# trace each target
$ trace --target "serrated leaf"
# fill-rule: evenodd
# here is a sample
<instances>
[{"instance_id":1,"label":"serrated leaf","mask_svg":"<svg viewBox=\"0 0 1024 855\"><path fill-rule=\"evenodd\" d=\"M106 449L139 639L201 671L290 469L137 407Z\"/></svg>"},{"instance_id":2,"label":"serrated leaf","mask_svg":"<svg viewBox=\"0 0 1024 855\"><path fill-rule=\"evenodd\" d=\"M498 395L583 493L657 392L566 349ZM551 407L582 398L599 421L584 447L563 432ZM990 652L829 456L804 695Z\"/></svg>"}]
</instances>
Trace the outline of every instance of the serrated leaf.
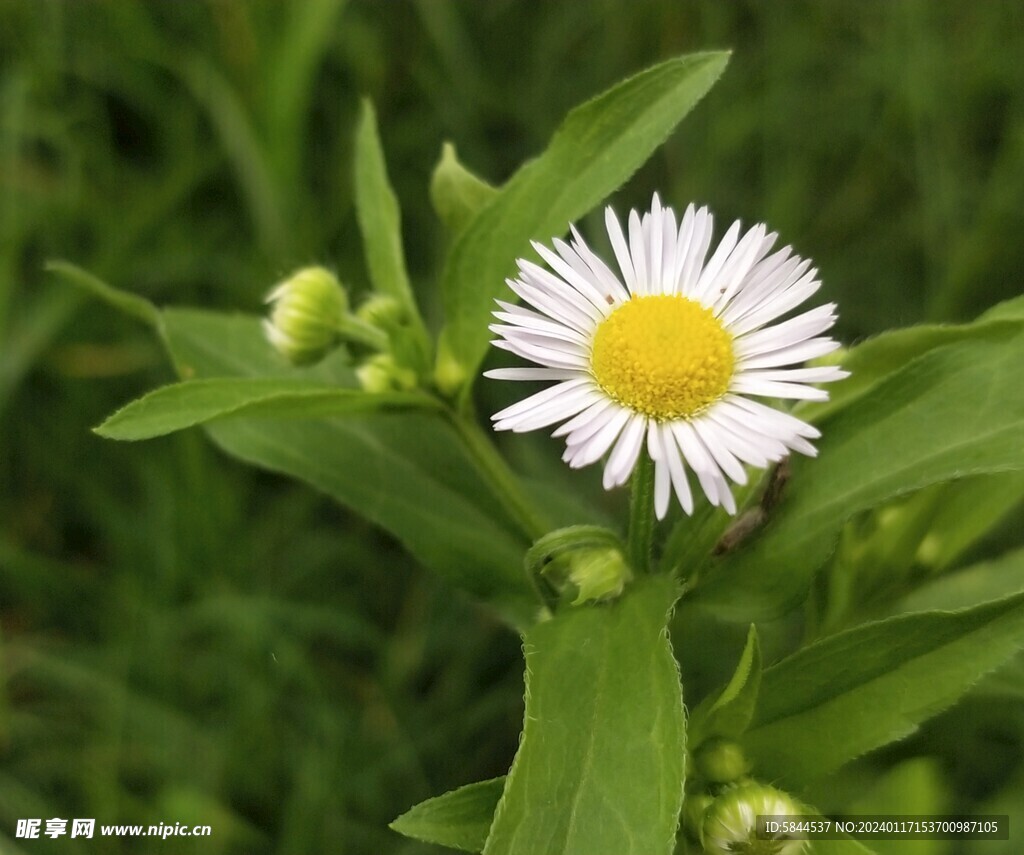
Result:
<instances>
[{"instance_id":1,"label":"serrated leaf","mask_svg":"<svg viewBox=\"0 0 1024 855\"><path fill-rule=\"evenodd\" d=\"M834 412L848 406L912 360L934 349L966 340L982 338L1017 328L1024 319L1024 298L1017 298L998 304L971 323L958 325L944 324L930 324L886 331L852 348L839 361L851 376L829 387L829 401L818 403L802 403L796 409L801 418L817 421Z\"/></svg>"},{"instance_id":2,"label":"serrated leaf","mask_svg":"<svg viewBox=\"0 0 1024 855\"><path fill-rule=\"evenodd\" d=\"M208 422L232 418L318 418L401 409L433 409L439 405L423 394L396 392L370 394L356 389L349 389L288 379L262 377L258 378L218 378L186 381L159 388L130 403L113 414L94 430L105 438L119 440L140 440L161 436Z\"/></svg>"},{"instance_id":3,"label":"serrated leaf","mask_svg":"<svg viewBox=\"0 0 1024 855\"><path fill-rule=\"evenodd\" d=\"M667 61L642 72L571 111L541 156L523 166L504 186L497 197L485 207L460 236L449 255L442 281L448 325L444 335L452 358L460 365L464 376L472 376L484 357L491 335L487 327L495 298L506 292L505 278L513 272L516 257L528 251L530 238L545 240L565 232L569 224L597 205L639 168L719 77L729 59L726 52L692 54Z\"/></svg>"},{"instance_id":4,"label":"serrated leaf","mask_svg":"<svg viewBox=\"0 0 1024 855\"><path fill-rule=\"evenodd\" d=\"M924 721L954 703L978 679L1010 658L1024 643L1024 593L956 612L927 612L904 615L860 626L813 644L765 671L753 723L742 739L758 777L781 781L783 788L798 789L868 751L908 736Z\"/></svg>"},{"instance_id":5,"label":"serrated leaf","mask_svg":"<svg viewBox=\"0 0 1024 855\"><path fill-rule=\"evenodd\" d=\"M491 780L470 784L418 804L392 822L389 827L404 836L430 843L470 852L479 852L483 850L496 808L504 789L505 777L499 777Z\"/></svg>"},{"instance_id":6,"label":"serrated leaf","mask_svg":"<svg viewBox=\"0 0 1024 855\"><path fill-rule=\"evenodd\" d=\"M762 665L760 649L756 627L751 624L745 646L733 676L721 692L701 703L692 715L689 731L690 742L696 746L706 739L716 736L736 739L747 729L754 712L760 685Z\"/></svg>"},{"instance_id":7,"label":"serrated leaf","mask_svg":"<svg viewBox=\"0 0 1024 855\"><path fill-rule=\"evenodd\" d=\"M1024 469L1024 384L1019 382L1020 365L1024 363L1024 332L1009 326L1001 334L944 347L927 353L864 395L857 403L821 423L820 458L794 458L788 489L774 517L750 544L713 565L693 598L726 618L747 621L779 615L795 605L805 593L814 574L832 552L841 525L854 514L921 487L968 475Z\"/></svg>"},{"instance_id":8,"label":"serrated leaf","mask_svg":"<svg viewBox=\"0 0 1024 855\"><path fill-rule=\"evenodd\" d=\"M1024 591L1024 547L1007 553L999 558L979 563L945 575L925 584L893 604L891 610L893 614L924 610L953 610L968 607L983 602Z\"/></svg>"},{"instance_id":9,"label":"serrated leaf","mask_svg":"<svg viewBox=\"0 0 1024 855\"><path fill-rule=\"evenodd\" d=\"M596 855L603 852L619 855L668 855L673 849L684 784L685 723L678 673L666 635L666 621L677 594L674 581L664 576L640 581L612 604L569 609L531 628L524 636L527 690L523 737L484 851L488 855Z\"/></svg>"},{"instance_id":10,"label":"serrated leaf","mask_svg":"<svg viewBox=\"0 0 1024 855\"><path fill-rule=\"evenodd\" d=\"M210 423L206 428L216 443L228 453L254 465L304 480L383 528L393 533L417 559L453 584L493 603L518 625L531 622L536 603L522 569L522 555L529 544L492 495L467 456L453 427L435 414L412 412L399 414L370 414L308 420L250 418ZM285 365L266 343L257 318L187 310L168 310L162 313L168 346L179 375L189 378L280 376L342 387L355 385L353 376L339 355L312 368L297 370ZM385 584L387 568L366 568L381 573Z\"/></svg>"},{"instance_id":11,"label":"serrated leaf","mask_svg":"<svg viewBox=\"0 0 1024 855\"><path fill-rule=\"evenodd\" d=\"M443 145L441 157L433 172L430 185L430 196L434 209L451 237L457 237L473 219L499 193L498 189L484 181L468 170L458 159L455 146L447 142Z\"/></svg>"}]
</instances>

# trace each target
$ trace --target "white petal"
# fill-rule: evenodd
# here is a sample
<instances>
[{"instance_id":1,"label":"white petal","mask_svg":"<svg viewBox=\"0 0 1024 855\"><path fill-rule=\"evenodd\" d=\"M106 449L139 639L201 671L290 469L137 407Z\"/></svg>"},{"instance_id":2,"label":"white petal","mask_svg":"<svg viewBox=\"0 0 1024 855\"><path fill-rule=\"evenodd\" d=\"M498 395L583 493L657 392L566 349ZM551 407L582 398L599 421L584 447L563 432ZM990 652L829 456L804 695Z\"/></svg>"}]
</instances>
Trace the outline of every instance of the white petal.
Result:
<instances>
[{"instance_id":1,"label":"white petal","mask_svg":"<svg viewBox=\"0 0 1024 855\"><path fill-rule=\"evenodd\" d=\"M617 405L610 399L603 397L588 408L556 429L552 434L553 437L560 437L588 427L603 421L602 414L607 410Z\"/></svg>"},{"instance_id":2,"label":"white petal","mask_svg":"<svg viewBox=\"0 0 1024 855\"><path fill-rule=\"evenodd\" d=\"M605 317L608 307L606 302L597 297L598 302L585 295L553 273L526 259L518 259L521 280L540 288L571 305L595 322L600 322Z\"/></svg>"},{"instance_id":3,"label":"white petal","mask_svg":"<svg viewBox=\"0 0 1024 855\"><path fill-rule=\"evenodd\" d=\"M617 260L627 288L630 293L636 293L637 285L635 272L627 245L621 226L610 205L606 210L606 228Z\"/></svg>"},{"instance_id":4,"label":"white petal","mask_svg":"<svg viewBox=\"0 0 1024 855\"><path fill-rule=\"evenodd\" d=\"M606 490L625 483L634 467L642 447L647 421L644 415L634 414L621 434L610 456L604 471L603 482Z\"/></svg>"},{"instance_id":5,"label":"white petal","mask_svg":"<svg viewBox=\"0 0 1024 855\"><path fill-rule=\"evenodd\" d=\"M663 520L666 516L669 504L671 487L669 467L666 461L660 460L654 462L654 474L655 512L657 520Z\"/></svg>"},{"instance_id":6,"label":"white petal","mask_svg":"<svg viewBox=\"0 0 1024 855\"><path fill-rule=\"evenodd\" d=\"M496 421L494 426L496 430L511 430L518 433L539 429L572 417L595 401L601 393L591 388L586 387L567 392L558 398L533 408L528 412Z\"/></svg>"},{"instance_id":7,"label":"white petal","mask_svg":"<svg viewBox=\"0 0 1024 855\"><path fill-rule=\"evenodd\" d=\"M562 279L576 291L599 310L602 316L606 316L609 310L609 304L600 290L587 276L582 275L556 253L536 241L532 241L531 244L535 250Z\"/></svg>"},{"instance_id":8,"label":"white petal","mask_svg":"<svg viewBox=\"0 0 1024 855\"><path fill-rule=\"evenodd\" d=\"M734 350L738 358L795 344L817 335L831 328L835 322L835 304L826 304L796 316L784 322L758 330L736 339Z\"/></svg>"},{"instance_id":9,"label":"white petal","mask_svg":"<svg viewBox=\"0 0 1024 855\"><path fill-rule=\"evenodd\" d=\"M649 280L647 294L658 294L663 293L662 281L663 241L664 234L663 223L663 213L658 196L654 194L650 219L650 225L645 243L649 248Z\"/></svg>"},{"instance_id":10,"label":"white petal","mask_svg":"<svg viewBox=\"0 0 1024 855\"><path fill-rule=\"evenodd\" d=\"M761 379L789 382L819 383L837 381L849 377L851 373L836 366L816 366L818 367L768 369L764 370L738 371L738 375L755 377Z\"/></svg>"},{"instance_id":11,"label":"white petal","mask_svg":"<svg viewBox=\"0 0 1024 855\"><path fill-rule=\"evenodd\" d=\"M609 419L596 434L580 446L570 462L570 466L577 468L591 464L595 462L606 453L631 416L631 412L626 409L622 409Z\"/></svg>"},{"instance_id":12,"label":"white petal","mask_svg":"<svg viewBox=\"0 0 1024 855\"><path fill-rule=\"evenodd\" d=\"M678 500L683 509L688 515L692 515L694 507L693 495L688 481L679 448L668 423L662 423L659 428L662 451L670 473L672 483Z\"/></svg>"},{"instance_id":13,"label":"white petal","mask_svg":"<svg viewBox=\"0 0 1024 855\"><path fill-rule=\"evenodd\" d=\"M802 362L828 354L839 347L839 342L823 337L818 337L771 351L761 352L756 356L744 359L742 363L742 369L752 369L776 367Z\"/></svg>"},{"instance_id":14,"label":"white petal","mask_svg":"<svg viewBox=\"0 0 1024 855\"><path fill-rule=\"evenodd\" d=\"M827 401L829 397L828 391L803 384L789 383L761 379L750 375L741 375L733 379L728 390L732 392L763 397L818 401Z\"/></svg>"},{"instance_id":15,"label":"white petal","mask_svg":"<svg viewBox=\"0 0 1024 855\"><path fill-rule=\"evenodd\" d=\"M589 248L575 227L571 225L571 232L573 236L573 248L581 259L592 272L596 280L601 283L605 294L613 299L615 305L629 299L629 293L618 278L606 263Z\"/></svg>"},{"instance_id":16,"label":"white petal","mask_svg":"<svg viewBox=\"0 0 1024 855\"><path fill-rule=\"evenodd\" d=\"M655 292L662 294L673 294L675 290L676 276L675 272L677 233L677 225L674 211L669 207L663 211L662 224L662 246L661 281Z\"/></svg>"},{"instance_id":17,"label":"white petal","mask_svg":"<svg viewBox=\"0 0 1024 855\"><path fill-rule=\"evenodd\" d=\"M541 287L519 280L506 280L510 288L519 296L547 316L584 334L590 334L596 326L592 318L569 303L561 299L557 294L549 293Z\"/></svg>"},{"instance_id":18,"label":"white petal","mask_svg":"<svg viewBox=\"0 0 1024 855\"><path fill-rule=\"evenodd\" d=\"M711 456L690 424L684 421L675 421L670 425L686 461L696 473L704 491L713 505L721 504L728 506L731 495L723 475Z\"/></svg>"},{"instance_id":19,"label":"white petal","mask_svg":"<svg viewBox=\"0 0 1024 855\"><path fill-rule=\"evenodd\" d=\"M539 364L554 368L586 370L589 368L589 360L584 356L559 352L558 350L543 347L523 342L498 339L490 343L497 348L509 351Z\"/></svg>"},{"instance_id":20,"label":"white petal","mask_svg":"<svg viewBox=\"0 0 1024 855\"><path fill-rule=\"evenodd\" d=\"M569 369L558 369L542 367L514 367L493 369L484 372L484 376L493 379L527 381L565 380L580 376L579 372Z\"/></svg>"},{"instance_id":21,"label":"white petal","mask_svg":"<svg viewBox=\"0 0 1024 855\"><path fill-rule=\"evenodd\" d=\"M646 261L646 250L641 221L639 215L636 210L631 210L628 221L630 253L636 276L636 289L634 293L642 296L649 294L649 279Z\"/></svg>"},{"instance_id":22,"label":"white petal","mask_svg":"<svg viewBox=\"0 0 1024 855\"><path fill-rule=\"evenodd\" d=\"M713 457L716 463L733 481L742 485L747 483L747 474L742 464L721 439L715 425L706 418L696 418L691 423L693 428Z\"/></svg>"},{"instance_id":23,"label":"white petal","mask_svg":"<svg viewBox=\"0 0 1024 855\"><path fill-rule=\"evenodd\" d=\"M712 238L713 226L713 218L706 207L702 207L695 214L692 237L686 251L686 257L680 274L678 292L686 296L691 295L697 283Z\"/></svg>"},{"instance_id":24,"label":"white petal","mask_svg":"<svg viewBox=\"0 0 1024 855\"><path fill-rule=\"evenodd\" d=\"M499 420L517 416L528 412L535 407L556 399L567 392L585 385L592 385L593 381L589 377L577 376L573 379L567 380L537 392L505 408L492 416L492 420Z\"/></svg>"},{"instance_id":25,"label":"white petal","mask_svg":"<svg viewBox=\"0 0 1024 855\"><path fill-rule=\"evenodd\" d=\"M492 324L487 329L509 341L521 341L566 352L589 354L591 347L590 343L581 335L564 327L555 329L547 328L531 328L500 324Z\"/></svg>"},{"instance_id":26,"label":"white petal","mask_svg":"<svg viewBox=\"0 0 1024 855\"><path fill-rule=\"evenodd\" d=\"M736 246L740 230L740 221L735 221L730 227L702 271L691 293L694 298L700 300L704 305L711 306L714 302L714 295L708 298L705 297L711 292L712 285Z\"/></svg>"}]
</instances>

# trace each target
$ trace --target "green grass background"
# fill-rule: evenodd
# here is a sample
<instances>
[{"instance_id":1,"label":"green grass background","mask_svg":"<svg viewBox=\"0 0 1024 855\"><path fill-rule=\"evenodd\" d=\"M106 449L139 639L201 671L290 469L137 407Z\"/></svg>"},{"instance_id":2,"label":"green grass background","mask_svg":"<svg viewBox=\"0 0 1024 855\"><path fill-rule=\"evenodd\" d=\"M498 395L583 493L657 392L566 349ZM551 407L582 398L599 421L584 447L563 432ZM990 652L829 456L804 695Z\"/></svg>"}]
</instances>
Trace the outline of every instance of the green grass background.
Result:
<instances>
[{"instance_id":1,"label":"green grass background","mask_svg":"<svg viewBox=\"0 0 1024 855\"><path fill-rule=\"evenodd\" d=\"M418 569L389 538L304 488L249 469L218 454L198 432L136 446L104 442L88 430L123 401L172 377L149 333L46 277L44 260L65 257L157 302L258 312L263 293L283 274L311 261L334 266L357 296L366 283L351 198L351 139L360 96L374 98L393 182L402 202L407 254L425 311L436 325L440 311L430 287L445 246L426 189L443 140L454 140L466 165L498 184L543 147L567 109L636 70L684 51L729 47L735 55L721 83L614 200L618 206L645 205L656 188L670 204L706 201L723 220L765 221L819 264L826 296L841 303L840 335L849 342L891 326L965 318L1020 290L1024 239L1024 8L1018 1L891 0L800 2L328 0L295 2L0 0L0 852L440 853L391 834L385 824L415 801L505 771L515 749L522 711L519 642L489 614ZM946 717L923 736L918 748L938 757L953 800L984 800L1021 774L1023 703L1020 698ZM207 823L213 838L170 842L13 840L17 817L95 817L99 823ZM600 217L585 222L598 245Z\"/></svg>"}]
</instances>

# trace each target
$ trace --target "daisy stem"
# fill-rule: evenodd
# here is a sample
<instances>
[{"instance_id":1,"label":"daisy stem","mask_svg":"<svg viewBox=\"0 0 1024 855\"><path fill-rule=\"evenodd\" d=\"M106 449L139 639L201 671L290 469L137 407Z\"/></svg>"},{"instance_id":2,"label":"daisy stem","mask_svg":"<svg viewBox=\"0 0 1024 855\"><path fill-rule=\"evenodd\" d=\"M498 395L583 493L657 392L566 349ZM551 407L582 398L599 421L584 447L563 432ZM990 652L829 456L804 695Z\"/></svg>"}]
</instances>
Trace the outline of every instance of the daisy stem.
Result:
<instances>
[{"instance_id":1,"label":"daisy stem","mask_svg":"<svg viewBox=\"0 0 1024 855\"><path fill-rule=\"evenodd\" d=\"M654 525L654 499L653 492L654 480L653 463L647 453L642 453L638 459L630 480L631 486L630 511L627 548L630 564L638 575L650 572L650 562Z\"/></svg>"},{"instance_id":2,"label":"daisy stem","mask_svg":"<svg viewBox=\"0 0 1024 855\"><path fill-rule=\"evenodd\" d=\"M552 529L534 509L533 504L523 490L518 477L514 474L489 438L471 416L450 412L450 420L464 442L466 447L481 473L492 487L495 496L529 539L534 542Z\"/></svg>"}]
</instances>

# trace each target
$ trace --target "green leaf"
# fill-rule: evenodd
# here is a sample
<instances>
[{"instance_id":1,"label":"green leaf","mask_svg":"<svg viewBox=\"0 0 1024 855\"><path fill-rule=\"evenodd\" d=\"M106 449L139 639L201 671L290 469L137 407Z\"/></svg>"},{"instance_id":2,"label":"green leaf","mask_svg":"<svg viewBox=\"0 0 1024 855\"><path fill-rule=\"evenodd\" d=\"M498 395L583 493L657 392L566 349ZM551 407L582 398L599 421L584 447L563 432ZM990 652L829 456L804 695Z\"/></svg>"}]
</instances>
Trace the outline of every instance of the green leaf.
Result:
<instances>
[{"instance_id":1,"label":"green leaf","mask_svg":"<svg viewBox=\"0 0 1024 855\"><path fill-rule=\"evenodd\" d=\"M1024 547L1007 553L996 559L979 563L946 575L927 583L892 605L892 614L926 610L952 610L967 607L1008 595L1024 591Z\"/></svg>"},{"instance_id":2,"label":"green leaf","mask_svg":"<svg viewBox=\"0 0 1024 855\"><path fill-rule=\"evenodd\" d=\"M392 822L389 827L395 831L408 837L426 842L470 852L479 852L483 850L492 821L505 784L505 777L466 785L443 795L420 803Z\"/></svg>"},{"instance_id":3,"label":"green leaf","mask_svg":"<svg viewBox=\"0 0 1024 855\"><path fill-rule=\"evenodd\" d=\"M1016 298L997 305L971 323L960 325L930 324L886 331L851 349L838 360L852 375L839 383L830 385L828 402L802 404L795 409L802 418L816 421L849 405L876 386L884 379L914 359L934 349L965 340L981 338L1018 328L1024 317L1024 298Z\"/></svg>"},{"instance_id":4,"label":"green leaf","mask_svg":"<svg viewBox=\"0 0 1024 855\"><path fill-rule=\"evenodd\" d=\"M1024 643L1024 593L956 612L929 612L910 614L864 625L813 644L765 671L753 723L742 739L759 777L780 780L787 789L800 788L872 749L894 742L912 733L919 724L952 704L985 674L1009 659Z\"/></svg>"},{"instance_id":5,"label":"green leaf","mask_svg":"<svg viewBox=\"0 0 1024 855\"><path fill-rule=\"evenodd\" d=\"M522 740L484 850L487 855L590 855L601 853L652 855L672 853L683 792L684 774L685 722L678 673L666 635L666 620L677 594L675 584L669 577L653 577L638 583L612 604L571 609L533 627L523 636L526 659L526 708Z\"/></svg>"},{"instance_id":6,"label":"green leaf","mask_svg":"<svg viewBox=\"0 0 1024 855\"><path fill-rule=\"evenodd\" d=\"M855 405L839 412L822 424L819 459L794 458L791 479L777 512L751 544L715 564L693 597L723 617L745 621L782 614L802 598L814 574L832 552L841 525L854 514L921 487L968 475L1024 469L1024 384L1019 382L1020 365L1024 362L1024 332L1009 328L989 338L964 342L930 351L864 395Z\"/></svg>"},{"instance_id":7,"label":"green leaf","mask_svg":"<svg viewBox=\"0 0 1024 855\"><path fill-rule=\"evenodd\" d=\"M487 327L495 298L505 293L504 279L513 272L516 258L528 251L530 238L547 240L566 231L568 224L596 206L640 167L719 77L729 59L726 52L694 54L666 61L624 81L570 112L542 155L522 167L461 234L448 258L442 281L448 324L444 335L452 356L467 377L473 375L483 358L491 335Z\"/></svg>"},{"instance_id":8,"label":"green leaf","mask_svg":"<svg viewBox=\"0 0 1024 855\"><path fill-rule=\"evenodd\" d=\"M147 439L217 420L242 417L265 418L319 418L397 409L430 409L440 406L424 394L396 392L372 394L357 390L287 379L263 377L259 378L220 378L186 381L156 389L117 411L96 428L95 432L108 439L123 440Z\"/></svg>"},{"instance_id":9,"label":"green leaf","mask_svg":"<svg viewBox=\"0 0 1024 855\"><path fill-rule=\"evenodd\" d=\"M692 715L689 730L690 743L697 746L706 739L716 736L738 739L747 728L753 715L760 686L762 665L760 649L756 627L751 624L747 641L733 676L720 693L702 702Z\"/></svg>"},{"instance_id":10,"label":"green leaf","mask_svg":"<svg viewBox=\"0 0 1024 855\"><path fill-rule=\"evenodd\" d=\"M46 262L45 270L58 276L89 295L102 301L122 312L155 327L159 325L159 312L154 305L144 298L112 287L94 275L71 263L59 260Z\"/></svg>"},{"instance_id":11,"label":"green leaf","mask_svg":"<svg viewBox=\"0 0 1024 855\"><path fill-rule=\"evenodd\" d=\"M1024 472L1009 472L965 478L943 487L940 503L931 521L931 526L918 551L918 561L931 568L942 570L953 565L968 549L1019 509L1024 501Z\"/></svg>"},{"instance_id":12,"label":"green leaf","mask_svg":"<svg viewBox=\"0 0 1024 855\"><path fill-rule=\"evenodd\" d=\"M943 771L933 758L916 758L901 763L890 769L862 796L843 810L844 815L879 815L892 814L934 816L943 814L948 808L943 790ZM943 855L951 849L951 842L939 840L879 839L871 842L878 855Z\"/></svg>"},{"instance_id":13,"label":"green leaf","mask_svg":"<svg viewBox=\"0 0 1024 855\"><path fill-rule=\"evenodd\" d=\"M407 271L402 243L400 207L389 181L372 103L365 99L355 141L355 174L354 179L356 212L363 240L367 266L375 291L394 297L404 309L406 320L411 326L408 344L403 337L395 342L397 356L409 351L409 362L420 376L426 376L430 366L432 345L414 298Z\"/></svg>"},{"instance_id":14,"label":"green leaf","mask_svg":"<svg viewBox=\"0 0 1024 855\"><path fill-rule=\"evenodd\" d=\"M530 623L537 605L522 568L522 556L529 544L495 499L468 457L453 427L434 413L411 412L399 414L368 413L331 419L231 419L206 426L215 442L230 454L251 464L306 481L396 536L417 559L450 582L494 603L516 624ZM257 318L186 310L166 310L162 316L171 355L180 377L200 379L215 377L284 377L350 388L355 382L342 354L333 356L312 368L299 370L287 366L266 343ZM382 575L382 584L387 584L387 567L366 568Z\"/></svg>"},{"instance_id":15,"label":"green leaf","mask_svg":"<svg viewBox=\"0 0 1024 855\"><path fill-rule=\"evenodd\" d=\"M401 232L401 218L399 205L388 178L373 105L367 98L363 103L355 141L355 172L354 179L356 212L364 244L367 264L374 289L397 298L408 310L415 307L405 263Z\"/></svg>"},{"instance_id":16,"label":"green leaf","mask_svg":"<svg viewBox=\"0 0 1024 855\"><path fill-rule=\"evenodd\" d=\"M442 221L451 237L457 237L473 219L498 193L498 189L479 178L463 166L458 159L455 147L449 141L443 145L441 157L432 175L430 186L430 196L435 211Z\"/></svg>"}]
</instances>

